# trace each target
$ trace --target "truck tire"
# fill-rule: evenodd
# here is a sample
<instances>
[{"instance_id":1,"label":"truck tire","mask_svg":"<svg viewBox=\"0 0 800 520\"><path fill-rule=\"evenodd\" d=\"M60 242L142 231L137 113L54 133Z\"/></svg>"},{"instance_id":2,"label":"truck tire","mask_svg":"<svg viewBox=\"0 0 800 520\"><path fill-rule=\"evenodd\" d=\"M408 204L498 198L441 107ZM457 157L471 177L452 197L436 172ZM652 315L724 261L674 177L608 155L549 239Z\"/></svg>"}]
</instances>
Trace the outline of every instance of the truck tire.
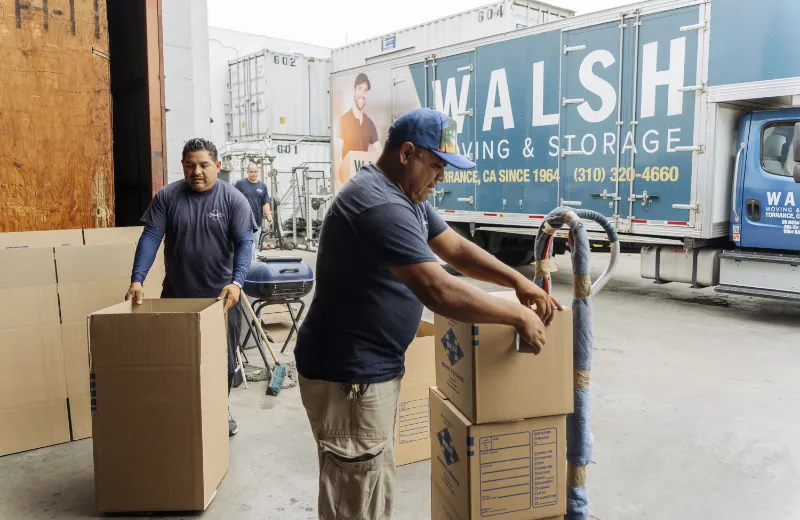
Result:
<instances>
[{"instance_id":1,"label":"truck tire","mask_svg":"<svg viewBox=\"0 0 800 520\"><path fill-rule=\"evenodd\" d=\"M495 257L502 262L512 267L518 267L530 264L534 260L535 254L533 251L519 250L503 250L495 252Z\"/></svg>"}]
</instances>

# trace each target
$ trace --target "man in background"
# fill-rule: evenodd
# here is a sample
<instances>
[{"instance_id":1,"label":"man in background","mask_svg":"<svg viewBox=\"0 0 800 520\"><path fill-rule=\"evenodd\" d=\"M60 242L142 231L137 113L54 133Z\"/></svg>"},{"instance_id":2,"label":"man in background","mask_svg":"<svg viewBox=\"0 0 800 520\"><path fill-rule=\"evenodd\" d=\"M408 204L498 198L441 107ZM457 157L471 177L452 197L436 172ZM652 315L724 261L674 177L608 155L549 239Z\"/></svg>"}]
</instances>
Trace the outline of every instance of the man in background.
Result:
<instances>
[{"instance_id":1,"label":"man in background","mask_svg":"<svg viewBox=\"0 0 800 520\"><path fill-rule=\"evenodd\" d=\"M253 259L260 248L260 237L264 219L270 226L272 223L272 219L269 194L268 189L264 182L259 180L259 167L254 163L249 163L247 171L247 178L236 181L235 188L241 192L248 201L258 228L253 233Z\"/></svg>"},{"instance_id":2,"label":"man in background","mask_svg":"<svg viewBox=\"0 0 800 520\"><path fill-rule=\"evenodd\" d=\"M225 301L224 307L228 318L227 355L228 393L231 388L238 361L236 354L242 321L238 303L245 278L249 270L252 251L252 237L255 221L246 198L229 183L216 181L221 164L214 144L203 139L191 139L184 145L182 162L185 179L168 184L157 192L141 220L145 227L136 249L130 287L124 298L141 305L144 297L143 284L163 239L166 273L161 294L161 298L215 298ZM239 429L229 411L229 435L235 435Z\"/></svg>"},{"instance_id":3,"label":"man in background","mask_svg":"<svg viewBox=\"0 0 800 520\"><path fill-rule=\"evenodd\" d=\"M353 107L340 117L339 124L339 134L334 143L337 154L339 167L341 170L341 163L350 151L356 151L365 152L369 151L380 153L382 149L375 124L364 111L371 88L371 83L366 73L358 73L353 89Z\"/></svg>"}]
</instances>

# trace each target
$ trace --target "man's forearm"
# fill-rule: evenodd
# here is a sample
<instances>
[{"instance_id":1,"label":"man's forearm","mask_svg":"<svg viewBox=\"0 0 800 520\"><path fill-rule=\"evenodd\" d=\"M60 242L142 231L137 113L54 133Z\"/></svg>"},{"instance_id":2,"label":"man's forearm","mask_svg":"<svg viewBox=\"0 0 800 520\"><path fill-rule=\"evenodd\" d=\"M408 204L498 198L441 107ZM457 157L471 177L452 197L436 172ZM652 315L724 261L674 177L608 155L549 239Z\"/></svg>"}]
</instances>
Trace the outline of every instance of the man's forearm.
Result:
<instances>
[{"instance_id":1,"label":"man's forearm","mask_svg":"<svg viewBox=\"0 0 800 520\"><path fill-rule=\"evenodd\" d=\"M472 323L496 323L518 327L523 317L522 311L524 307L516 302L495 297L453 276L448 276L425 292L426 296L421 298L426 306L435 313L458 321Z\"/></svg>"},{"instance_id":2,"label":"man's forearm","mask_svg":"<svg viewBox=\"0 0 800 520\"><path fill-rule=\"evenodd\" d=\"M463 238L456 253L452 259L444 259L456 270L467 277L513 289L521 279L526 279L520 273L503 263L483 249Z\"/></svg>"},{"instance_id":3,"label":"man's forearm","mask_svg":"<svg viewBox=\"0 0 800 520\"><path fill-rule=\"evenodd\" d=\"M252 233L246 232L234 238L234 263L232 283L240 287L243 287L251 262L252 246L253 242L252 237Z\"/></svg>"}]
</instances>

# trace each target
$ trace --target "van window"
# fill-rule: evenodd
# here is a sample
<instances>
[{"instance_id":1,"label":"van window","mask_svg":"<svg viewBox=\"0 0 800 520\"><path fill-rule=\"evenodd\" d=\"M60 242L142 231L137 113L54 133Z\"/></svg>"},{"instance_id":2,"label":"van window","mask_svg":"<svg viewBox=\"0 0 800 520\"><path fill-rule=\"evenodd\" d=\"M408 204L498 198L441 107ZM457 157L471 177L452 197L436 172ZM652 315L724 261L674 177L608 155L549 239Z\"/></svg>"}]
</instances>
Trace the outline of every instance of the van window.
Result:
<instances>
[{"instance_id":1,"label":"van window","mask_svg":"<svg viewBox=\"0 0 800 520\"><path fill-rule=\"evenodd\" d=\"M762 132L761 149L761 163L764 170L771 174L788 177L792 176L795 163L792 148L795 130L795 122L782 122L767 126Z\"/></svg>"}]
</instances>

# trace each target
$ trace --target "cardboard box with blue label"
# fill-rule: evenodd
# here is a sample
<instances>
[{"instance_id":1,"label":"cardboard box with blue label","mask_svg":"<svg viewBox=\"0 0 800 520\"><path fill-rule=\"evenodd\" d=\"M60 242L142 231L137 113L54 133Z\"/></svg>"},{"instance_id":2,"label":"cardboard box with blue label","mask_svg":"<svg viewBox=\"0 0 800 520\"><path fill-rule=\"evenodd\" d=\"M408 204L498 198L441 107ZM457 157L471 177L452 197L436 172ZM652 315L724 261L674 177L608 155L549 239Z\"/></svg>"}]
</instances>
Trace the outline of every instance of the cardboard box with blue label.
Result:
<instances>
[{"instance_id":1,"label":"cardboard box with blue label","mask_svg":"<svg viewBox=\"0 0 800 520\"><path fill-rule=\"evenodd\" d=\"M558 312L546 331L546 344L539 355L517 352L517 335L515 329L509 326L457 322L441 316L435 316L436 360L436 386L473 424L480 424L565 414L573 412L573 346L572 313L570 309ZM514 292L498 292L491 295L509 301L517 301Z\"/></svg>"},{"instance_id":2,"label":"cardboard box with blue label","mask_svg":"<svg viewBox=\"0 0 800 520\"><path fill-rule=\"evenodd\" d=\"M436 388L432 388L430 396L431 420L431 473L433 484L440 492L452 512L450 516L463 520L473 520L490 517L500 520L531 520L551 518L566 513L566 419L564 415L498 423L474 425Z\"/></svg>"}]
</instances>

